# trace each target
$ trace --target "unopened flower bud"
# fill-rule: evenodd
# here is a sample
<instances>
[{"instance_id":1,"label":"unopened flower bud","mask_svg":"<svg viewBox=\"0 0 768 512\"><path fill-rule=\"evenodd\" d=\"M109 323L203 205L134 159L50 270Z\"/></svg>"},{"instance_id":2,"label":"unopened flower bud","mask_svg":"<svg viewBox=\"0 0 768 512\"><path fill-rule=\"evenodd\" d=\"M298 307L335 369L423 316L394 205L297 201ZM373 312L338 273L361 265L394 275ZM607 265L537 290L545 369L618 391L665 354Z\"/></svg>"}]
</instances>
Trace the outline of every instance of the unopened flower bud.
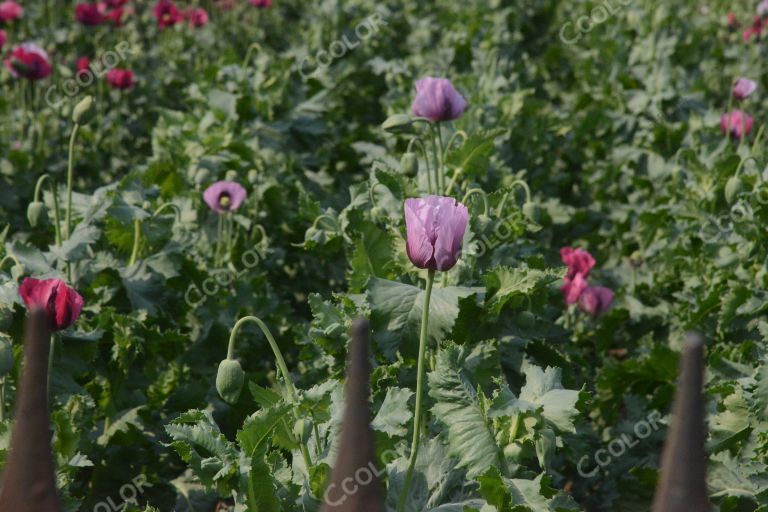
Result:
<instances>
[{"instance_id":1,"label":"unopened flower bud","mask_svg":"<svg viewBox=\"0 0 768 512\"><path fill-rule=\"evenodd\" d=\"M75 106L73 110L72 117L73 122L77 124L82 125L89 123L95 117L95 107L93 97L88 95Z\"/></svg>"},{"instance_id":2,"label":"unopened flower bud","mask_svg":"<svg viewBox=\"0 0 768 512\"><path fill-rule=\"evenodd\" d=\"M219 394L224 401L230 404L236 403L239 398L245 379L245 374L238 360L226 359L219 364L216 380L216 388Z\"/></svg>"},{"instance_id":3,"label":"unopened flower bud","mask_svg":"<svg viewBox=\"0 0 768 512\"><path fill-rule=\"evenodd\" d=\"M726 183L724 191L725 199L729 205L733 205L736 201L743 190L743 183L741 179L737 176L731 176Z\"/></svg>"},{"instance_id":4,"label":"unopened flower bud","mask_svg":"<svg viewBox=\"0 0 768 512\"><path fill-rule=\"evenodd\" d=\"M31 227L35 228L46 211L46 208L43 202L37 201L32 201L28 206L27 213L27 217Z\"/></svg>"},{"instance_id":5,"label":"unopened flower bud","mask_svg":"<svg viewBox=\"0 0 768 512\"><path fill-rule=\"evenodd\" d=\"M401 171L404 175L409 176L415 176L418 171L418 162L417 155L411 152L407 152L402 155L401 161Z\"/></svg>"},{"instance_id":6,"label":"unopened flower bud","mask_svg":"<svg viewBox=\"0 0 768 512\"><path fill-rule=\"evenodd\" d=\"M413 126L411 117L406 114L395 114L386 119L382 125L382 129L392 134L413 133Z\"/></svg>"}]
</instances>

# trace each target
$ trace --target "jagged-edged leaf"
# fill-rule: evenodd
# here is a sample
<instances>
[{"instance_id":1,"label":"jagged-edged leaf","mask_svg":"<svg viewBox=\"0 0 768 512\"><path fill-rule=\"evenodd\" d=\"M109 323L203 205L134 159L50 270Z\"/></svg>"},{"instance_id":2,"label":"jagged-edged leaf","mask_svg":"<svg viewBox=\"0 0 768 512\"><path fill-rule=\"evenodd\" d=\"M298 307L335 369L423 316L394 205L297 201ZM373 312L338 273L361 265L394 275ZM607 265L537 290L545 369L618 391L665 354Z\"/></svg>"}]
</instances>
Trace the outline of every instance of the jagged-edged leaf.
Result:
<instances>
[{"instance_id":1,"label":"jagged-edged leaf","mask_svg":"<svg viewBox=\"0 0 768 512\"><path fill-rule=\"evenodd\" d=\"M573 420L580 413L576 407L579 398L579 391L564 389L561 384L560 369L548 367L544 370L534 365L530 365L525 368L526 382L525 386L521 389L520 400L528 402L542 409L542 414L545 419L562 431L575 432Z\"/></svg>"},{"instance_id":2,"label":"jagged-edged leaf","mask_svg":"<svg viewBox=\"0 0 768 512\"><path fill-rule=\"evenodd\" d=\"M475 388L475 383L471 382L468 374L464 367L468 355L465 349L454 344L449 344L438 352L435 370L429 373L429 394L436 402L432 409L435 418L447 426L447 436L451 454L459 459L459 467L466 467L470 477L480 474L490 467L498 467L501 463L499 448L496 444L490 424Z\"/></svg>"},{"instance_id":3,"label":"jagged-edged leaf","mask_svg":"<svg viewBox=\"0 0 768 512\"><path fill-rule=\"evenodd\" d=\"M384 401L372 422L372 429L385 433L390 436L405 436L408 431L407 427L413 415L407 404L414 393L408 389L394 387L388 389Z\"/></svg>"},{"instance_id":4,"label":"jagged-edged leaf","mask_svg":"<svg viewBox=\"0 0 768 512\"><path fill-rule=\"evenodd\" d=\"M563 278L564 272L557 269L542 270L523 267L512 268L506 267L498 267L486 274L485 278L488 294L487 300L492 311L498 314L506 303L516 297L522 301L524 296L529 295L538 289L545 288Z\"/></svg>"}]
</instances>

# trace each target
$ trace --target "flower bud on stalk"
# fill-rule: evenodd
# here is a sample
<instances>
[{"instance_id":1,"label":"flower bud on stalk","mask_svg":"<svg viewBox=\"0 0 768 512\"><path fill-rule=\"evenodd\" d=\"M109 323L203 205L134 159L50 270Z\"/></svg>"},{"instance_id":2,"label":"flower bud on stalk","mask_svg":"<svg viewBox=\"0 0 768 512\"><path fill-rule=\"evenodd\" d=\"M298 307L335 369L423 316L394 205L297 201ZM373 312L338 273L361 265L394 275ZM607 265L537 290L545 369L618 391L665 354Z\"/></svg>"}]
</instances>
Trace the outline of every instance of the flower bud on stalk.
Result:
<instances>
[{"instance_id":1,"label":"flower bud on stalk","mask_svg":"<svg viewBox=\"0 0 768 512\"><path fill-rule=\"evenodd\" d=\"M418 164L417 155L409 151L403 154L400 164L401 164L401 171L404 175L409 176L415 176L418 171Z\"/></svg>"},{"instance_id":2,"label":"flower bud on stalk","mask_svg":"<svg viewBox=\"0 0 768 512\"><path fill-rule=\"evenodd\" d=\"M528 201L523 206L522 211L525 217L530 220L537 223L540 221L541 214L540 209L535 203Z\"/></svg>"},{"instance_id":3,"label":"flower bud on stalk","mask_svg":"<svg viewBox=\"0 0 768 512\"><path fill-rule=\"evenodd\" d=\"M395 114L386 119L382 125L382 129L393 134L398 134L413 133L413 125L412 118L406 114Z\"/></svg>"},{"instance_id":4,"label":"flower bud on stalk","mask_svg":"<svg viewBox=\"0 0 768 512\"><path fill-rule=\"evenodd\" d=\"M93 96L88 95L75 106L73 110L72 117L73 122L80 125L88 124L95 116L95 110Z\"/></svg>"},{"instance_id":5,"label":"flower bud on stalk","mask_svg":"<svg viewBox=\"0 0 768 512\"><path fill-rule=\"evenodd\" d=\"M735 175L728 179L726 183L724 191L725 199L729 205L733 205L743 190L743 183L738 175Z\"/></svg>"},{"instance_id":6,"label":"flower bud on stalk","mask_svg":"<svg viewBox=\"0 0 768 512\"><path fill-rule=\"evenodd\" d=\"M27 218L30 224L30 226L34 228L37 227L40 221L41 217L43 217L46 212L46 208L44 203L40 201L33 201L28 205L27 214Z\"/></svg>"},{"instance_id":7,"label":"flower bud on stalk","mask_svg":"<svg viewBox=\"0 0 768 512\"><path fill-rule=\"evenodd\" d=\"M224 359L219 365L216 380L216 388L220 396L229 404L235 404L238 400L244 384L245 374L240 364L237 360L229 359Z\"/></svg>"}]
</instances>

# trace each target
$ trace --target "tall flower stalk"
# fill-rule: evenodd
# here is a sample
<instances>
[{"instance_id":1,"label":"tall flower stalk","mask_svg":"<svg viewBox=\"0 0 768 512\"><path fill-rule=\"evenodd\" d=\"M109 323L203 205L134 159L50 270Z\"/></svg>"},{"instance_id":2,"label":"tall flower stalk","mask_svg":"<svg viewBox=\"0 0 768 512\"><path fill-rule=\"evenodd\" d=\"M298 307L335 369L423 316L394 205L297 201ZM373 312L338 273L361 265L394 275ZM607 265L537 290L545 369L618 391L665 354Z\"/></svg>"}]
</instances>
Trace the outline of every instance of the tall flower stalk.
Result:
<instances>
[{"instance_id":1,"label":"tall flower stalk","mask_svg":"<svg viewBox=\"0 0 768 512\"><path fill-rule=\"evenodd\" d=\"M424 412L423 407L425 371L429 330L430 301L436 272L450 270L460 258L463 239L468 221L468 211L466 206L449 197L429 196L422 199L409 199L405 201L405 218L407 235L406 250L408 257L415 266L427 270L427 278L424 296L418 355L416 401L414 415L413 435L407 473L398 505L398 512L403 512L409 493L419 449L422 424Z\"/></svg>"}]
</instances>

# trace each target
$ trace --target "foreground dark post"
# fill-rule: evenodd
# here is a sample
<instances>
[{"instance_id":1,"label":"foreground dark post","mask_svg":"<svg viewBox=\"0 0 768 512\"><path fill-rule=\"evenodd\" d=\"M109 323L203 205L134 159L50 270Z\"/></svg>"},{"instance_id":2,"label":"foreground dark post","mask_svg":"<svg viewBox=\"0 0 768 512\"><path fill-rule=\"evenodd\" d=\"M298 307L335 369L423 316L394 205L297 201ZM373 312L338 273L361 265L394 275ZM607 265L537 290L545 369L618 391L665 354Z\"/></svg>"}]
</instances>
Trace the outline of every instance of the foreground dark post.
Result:
<instances>
[{"instance_id":1,"label":"foreground dark post","mask_svg":"<svg viewBox=\"0 0 768 512\"><path fill-rule=\"evenodd\" d=\"M705 444L704 403L702 392L704 368L704 343L699 335L689 335L687 342L681 357L679 380L672 411L672 422L662 456L660 480L653 505L653 512L708 512L710 508L706 480L706 467L707 459L704 448Z\"/></svg>"},{"instance_id":2,"label":"foreground dark post","mask_svg":"<svg viewBox=\"0 0 768 512\"><path fill-rule=\"evenodd\" d=\"M352 327L347 377L345 389L346 407L343 420L338 454L332 474L331 482L325 494L322 512L383 512L383 496L375 464L374 437L370 426L369 395L369 385L370 371L368 359L369 341L369 323L363 319L357 319Z\"/></svg>"},{"instance_id":3,"label":"foreground dark post","mask_svg":"<svg viewBox=\"0 0 768 512\"><path fill-rule=\"evenodd\" d=\"M50 336L45 312L38 310L31 313L26 323L23 368L15 412L9 457L2 476L0 492L0 512L61 512L55 482L55 472L51 448L51 433L47 391L47 378Z\"/></svg>"}]
</instances>

